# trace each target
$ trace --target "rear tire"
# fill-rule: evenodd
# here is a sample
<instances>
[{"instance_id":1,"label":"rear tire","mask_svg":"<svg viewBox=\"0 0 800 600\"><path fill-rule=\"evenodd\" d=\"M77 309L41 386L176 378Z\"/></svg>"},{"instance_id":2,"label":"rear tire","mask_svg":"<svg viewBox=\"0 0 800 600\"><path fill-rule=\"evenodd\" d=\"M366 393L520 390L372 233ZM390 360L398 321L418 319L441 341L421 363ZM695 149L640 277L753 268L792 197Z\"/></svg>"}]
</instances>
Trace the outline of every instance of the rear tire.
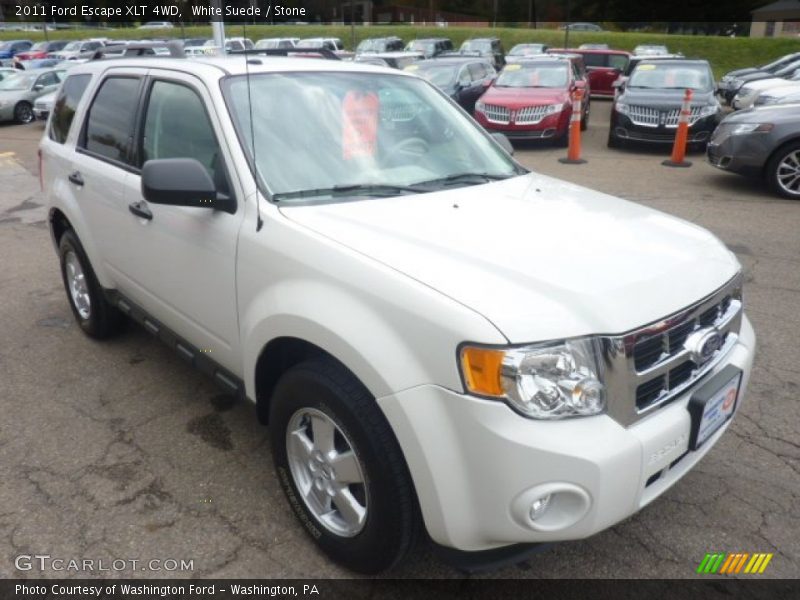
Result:
<instances>
[{"instance_id":1,"label":"rear tire","mask_svg":"<svg viewBox=\"0 0 800 600\"><path fill-rule=\"evenodd\" d=\"M25 124L32 123L35 119L32 106L29 102L21 101L14 107L14 118L18 123Z\"/></svg>"},{"instance_id":2,"label":"rear tire","mask_svg":"<svg viewBox=\"0 0 800 600\"><path fill-rule=\"evenodd\" d=\"M767 181L772 190L783 197L794 200L800 200L800 142L792 142L778 149L772 156L768 162L765 171Z\"/></svg>"},{"instance_id":3,"label":"rear tire","mask_svg":"<svg viewBox=\"0 0 800 600\"><path fill-rule=\"evenodd\" d=\"M415 545L420 528L416 495L401 449L388 422L372 396L353 374L332 358L319 357L290 368L279 380L270 403L270 433L273 457L280 483L295 514L316 543L335 561L357 572L372 574L387 570L401 561Z\"/></svg>"},{"instance_id":4,"label":"rear tire","mask_svg":"<svg viewBox=\"0 0 800 600\"><path fill-rule=\"evenodd\" d=\"M93 270L80 241L72 230L66 230L59 241L59 252L62 278L69 303L75 318L81 329L90 337L100 339L111 337L121 331L125 323L125 317L112 305L107 300Z\"/></svg>"}]
</instances>

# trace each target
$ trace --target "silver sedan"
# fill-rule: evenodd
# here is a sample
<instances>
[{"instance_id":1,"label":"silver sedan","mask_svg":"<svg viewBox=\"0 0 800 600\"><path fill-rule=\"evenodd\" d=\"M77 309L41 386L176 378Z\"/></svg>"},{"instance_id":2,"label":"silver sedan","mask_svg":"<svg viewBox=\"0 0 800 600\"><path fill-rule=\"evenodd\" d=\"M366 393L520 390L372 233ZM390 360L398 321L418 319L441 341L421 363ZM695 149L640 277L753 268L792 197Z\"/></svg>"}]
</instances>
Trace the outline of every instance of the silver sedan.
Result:
<instances>
[{"instance_id":1,"label":"silver sedan","mask_svg":"<svg viewBox=\"0 0 800 600\"><path fill-rule=\"evenodd\" d=\"M800 200L800 116L800 103L792 104L769 105L737 112L729 115L722 120L716 129L707 148L708 159L713 166L736 173L763 178L774 191L787 198Z\"/></svg>"},{"instance_id":2,"label":"silver sedan","mask_svg":"<svg viewBox=\"0 0 800 600\"><path fill-rule=\"evenodd\" d=\"M52 92L56 90L64 76L65 70L61 69L40 69L20 71L0 81L0 121L14 120L20 123L30 123L35 119L33 108L34 101L41 96Z\"/></svg>"}]
</instances>

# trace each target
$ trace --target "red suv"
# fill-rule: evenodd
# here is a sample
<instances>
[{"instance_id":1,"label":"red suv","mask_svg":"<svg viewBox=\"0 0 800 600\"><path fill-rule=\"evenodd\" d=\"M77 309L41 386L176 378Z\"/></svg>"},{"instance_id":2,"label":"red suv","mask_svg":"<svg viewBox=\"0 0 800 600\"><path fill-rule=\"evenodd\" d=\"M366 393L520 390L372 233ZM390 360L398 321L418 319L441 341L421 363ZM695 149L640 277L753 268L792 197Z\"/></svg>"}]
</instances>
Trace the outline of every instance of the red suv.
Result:
<instances>
[{"instance_id":1,"label":"red suv","mask_svg":"<svg viewBox=\"0 0 800 600\"><path fill-rule=\"evenodd\" d=\"M582 56L588 73L588 77L592 95L614 97L613 83L625 69L631 55L627 52L618 50L600 49L550 49L548 53L559 54L578 54Z\"/></svg>"},{"instance_id":2,"label":"red suv","mask_svg":"<svg viewBox=\"0 0 800 600\"><path fill-rule=\"evenodd\" d=\"M475 119L488 130L501 132L511 139L549 139L560 145L566 145L572 108L571 95L577 89L587 89L586 82L582 79L574 61L556 56L543 55L506 66L495 82L478 101L475 108ZM589 105L588 100L582 108L581 128L585 129L588 123Z\"/></svg>"}]
</instances>

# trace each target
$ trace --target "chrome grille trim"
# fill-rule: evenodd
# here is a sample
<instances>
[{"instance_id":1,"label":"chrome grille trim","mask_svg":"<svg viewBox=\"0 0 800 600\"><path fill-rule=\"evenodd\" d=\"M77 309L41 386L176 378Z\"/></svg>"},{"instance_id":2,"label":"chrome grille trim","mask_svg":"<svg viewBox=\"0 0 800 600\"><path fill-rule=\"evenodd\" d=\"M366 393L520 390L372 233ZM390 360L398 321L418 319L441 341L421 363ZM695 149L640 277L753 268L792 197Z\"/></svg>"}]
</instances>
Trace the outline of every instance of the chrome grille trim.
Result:
<instances>
[{"instance_id":1,"label":"chrome grille trim","mask_svg":"<svg viewBox=\"0 0 800 600\"><path fill-rule=\"evenodd\" d=\"M515 123L520 124L535 124L540 122L546 115L550 105L541 105L539 106L534 106L524 107L516 111L515 119Z\"/></svg>"},{"instance_id":2,"label":"chrome grille trim","mask_svg":"<svg viewBox=\"0 0 800 600\"><path fill-rule=\"evenodd\" d=\"M628 115L632 123L639 126L652 127L658 127L661 123L662 116L664 120L663 126L670 128L677 128L681 108L675 108L667 110L661 110L651 107L636 105L630 105ZM699 120L702 107L691 107L691 113L689 119L689 125L691 126Z\"/></svg>"},{"instance_id":3,"label":"chrome grille trim","mask_svg":"<svg viewBox=\"0 0 800 600\"><path fill-rule=\"evenodd\" d=\"M485 104L484 107L484 113L488 121L492 123L503 124L508 124L510 121L510 108L497 105Z\"/></svg>"},{"instance_id":4,"label":"chrome grille trim","mask_svg":"<svg viewBox=\"0 0 800 600\"><path fill-rule=\"evenodd\" d=\"M667 404L695 385L727 356L738 340L743 314L743 305L741 299L741 286L742 278L740 273L721 288L704 299L688 308L650 325L619 335L602 337L605 378L608 401L608 414L623 426L629 426ZM670 353L670 333L682 332L689 328L688 323L692 323L691 330L714 326L724 337L724 342L708 361L700 365L692 363L691 376L671 387L669 380L672 370L686 369L686 363L691 361L690 353L680 344ZM657 346L659 336L663 350L654 363L637 370L635 363L635 347L643 342L652 342L655 338ZM646 383L660 390L651 402L641 408L637 408L637 389ZM699 324L702 316L705 324Z\"/></svg>"}]
</instances>

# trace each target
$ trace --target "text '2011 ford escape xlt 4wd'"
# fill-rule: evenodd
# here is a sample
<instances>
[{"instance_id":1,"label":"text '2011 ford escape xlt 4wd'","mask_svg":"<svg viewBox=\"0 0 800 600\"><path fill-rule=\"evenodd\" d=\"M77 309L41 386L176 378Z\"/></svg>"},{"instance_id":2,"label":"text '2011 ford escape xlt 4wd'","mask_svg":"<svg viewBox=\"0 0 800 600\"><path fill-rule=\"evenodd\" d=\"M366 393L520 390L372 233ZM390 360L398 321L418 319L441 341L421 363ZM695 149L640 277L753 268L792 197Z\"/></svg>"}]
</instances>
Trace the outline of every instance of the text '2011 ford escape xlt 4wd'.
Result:
<instances>
[{"instance_id":1,"label":"text '2011 ford escape xlt 4wd'","mask_svg":"<svg viewBox=\"0 0 800 600\"><path fill-rule=\"evenodd\" d=\"M429 83L414 75L366 65L310 59L240 56L191 60L181 58L97 60L72 68L58 95L40 150L52 232L70 305L81 328L95 339L112 335L125 318L133 318L226 388L253 401L269 429L277 477L302 525L331 557L354 570L377 573L399 562L424 532L450 558L496 558L545 542L585 538L630 516L665 491L697 463L720 438L742 401L753 359L756 337L743 311L741 268L733 254L708 231L658 211L527 171L464 112Z\"/></svg>"}]
</instances>

